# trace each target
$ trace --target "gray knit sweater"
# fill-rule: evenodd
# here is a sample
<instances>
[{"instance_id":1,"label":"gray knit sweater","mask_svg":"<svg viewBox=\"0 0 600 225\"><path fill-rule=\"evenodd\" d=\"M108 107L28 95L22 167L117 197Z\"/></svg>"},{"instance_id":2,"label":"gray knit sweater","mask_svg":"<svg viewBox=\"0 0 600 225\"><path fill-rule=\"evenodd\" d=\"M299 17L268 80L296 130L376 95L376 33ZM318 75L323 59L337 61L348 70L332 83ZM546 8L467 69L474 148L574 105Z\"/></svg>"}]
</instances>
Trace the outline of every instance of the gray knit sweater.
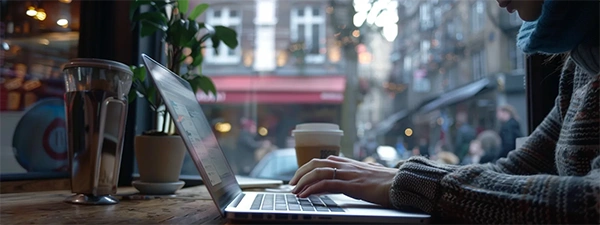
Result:
<instances>
[{"instance_id":1,"label":"gray knit sweater","mask_svg":"<svg viewBox=\"0 0 600 225\"><path fill-rule=\"evenodd\" d=\"M415 208L429 213L441 222L480 223L535 223L542 224L553 223L570 224L577 223L600 224L600 82L598 48L581 47L572 52L563 69L560 84L560 91L554 108L521 148L511 152L508 156L493 164L458 166L440 164L421 157L411 158L404 163L395 177L390 192L390 199L393 206L399 209Z\"/></svg>"}]
</instances>

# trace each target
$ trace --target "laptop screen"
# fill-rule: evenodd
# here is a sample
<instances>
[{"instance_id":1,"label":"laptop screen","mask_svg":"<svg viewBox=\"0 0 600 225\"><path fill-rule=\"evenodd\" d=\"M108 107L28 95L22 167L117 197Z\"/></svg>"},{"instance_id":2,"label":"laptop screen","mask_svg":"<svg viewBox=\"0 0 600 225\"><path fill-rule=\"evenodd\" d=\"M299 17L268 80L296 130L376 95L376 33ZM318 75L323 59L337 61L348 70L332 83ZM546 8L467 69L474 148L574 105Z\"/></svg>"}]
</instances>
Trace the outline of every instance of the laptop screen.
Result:
<instances>
[{"instance_id":1,"label":"laptop screen","mask_svg":"<svg viewBox=\"0 0 600 225\"><path fill-rule=\"evenodd\" d=\"M172 117L178 132L182 137L190 155L194 162L205 184L215 203L223 215L226 207L241 191L234 174L230 167L204 114L189 83L173 73L143 53L142 56L148 72L153 79L160 94L169 112Z\"/></svg>"}]
</instances>

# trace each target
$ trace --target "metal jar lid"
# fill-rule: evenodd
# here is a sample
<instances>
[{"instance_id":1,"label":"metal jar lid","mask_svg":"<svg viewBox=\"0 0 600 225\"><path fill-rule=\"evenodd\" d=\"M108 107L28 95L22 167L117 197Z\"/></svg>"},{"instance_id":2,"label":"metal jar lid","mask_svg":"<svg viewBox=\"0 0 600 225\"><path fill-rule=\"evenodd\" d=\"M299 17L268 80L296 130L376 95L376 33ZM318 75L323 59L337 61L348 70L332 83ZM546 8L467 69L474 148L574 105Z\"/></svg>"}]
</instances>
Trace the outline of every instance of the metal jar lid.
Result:
<instances>
[{"instance_id":1,"label":"metal jar lid","mask_svg":"<svg viewBox=\"0 0 600 225\"><path fill-rule=\"evenodd\" d=\"M126 65L122 63L116 61L100 59L92 58L76 58L71 60L65 65L63 70L66 69L78 67L97 68L112 70L116 70L127 74L133 77L133 73L130 68Z\"/></svg>"}]
</instances>

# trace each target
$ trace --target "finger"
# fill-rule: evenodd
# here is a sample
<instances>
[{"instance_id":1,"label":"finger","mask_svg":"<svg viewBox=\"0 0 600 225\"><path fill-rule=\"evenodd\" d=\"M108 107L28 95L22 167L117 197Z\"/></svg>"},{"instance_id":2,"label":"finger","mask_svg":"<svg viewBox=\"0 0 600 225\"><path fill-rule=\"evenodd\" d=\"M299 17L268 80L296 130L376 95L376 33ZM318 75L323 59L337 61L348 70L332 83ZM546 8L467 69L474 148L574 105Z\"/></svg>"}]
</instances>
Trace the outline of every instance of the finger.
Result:
<instances>
[{"instance_id":1,"label":"finger","mask_svg":"<svg viewBox=\"0 0 600 225\"><path fill-rule=\"evenodd\" d=\"M311 171L316 168L323 167L333 167L337 168L339 167L339 163L331 160L325 159L312 159L312 160L300 167L296 172L294 176L290 181L289 184L292 185L296 185L299 179L301 178L307 173Z\"/></svg>"},{"instance_id":2,"label":"finger","mask_svg":"<svg viewBox=\"0 0 600 225\"><path fill-rule=\"evenodd\" d=\"M321 167L313 170L303 176L298 182L295 188L292 192L297 193L299 192L295 192L293 191L298 191L307 186L317 182L321 180L330 179L340 179L344 180L343 174L341 170L334 170L333 168ZM334 174L335 172L335 176L334 178Z\"/></svg>"},{"instance_id":3,"label":"finger","mask_svg":"<svg viewBox=\"0 0 600 225\"><path fill-rule=\"evenodd\" d=\"M303 191L308 187L306 186L301 187L299 186L295 186L290 192L294 194L295 194L299 193Z\"/></svg>"},{"instance_id":4,"label":"finger","mask_svg":"<svg viewBox=\"0 0 600 225\"><path fill-rule=\"evenodd\" d=\"M368 162L369 165L376 166L380 166L378 167L384 166L382 164L378 163Z\"/></svg>"},{"instance_id":5,"label":"finger","mask_svg":"<svg viewBox=\"0 0 600 225\"><path fill-rule=\"evenodd\" d=\"M347 163L359 162L357 161L349 158L337 156L331 155L332 156L328 156L327 159L334 161L341 162L349 162Z\"/></svg>"},{"instance_id":6,"label":"finger","mask_svg":"<svg viewBox=\"0 0 600 225\"><path fill-rule=\"evenodd\" d=\"M349 163L358 167L363 168L366 166L364 165L372 166L383 167L383 165L379 163L367 162L362 162L352 159L344 157L334 156L330 156L326 159L329 159L333 161L337 161L343 163Z\"/></svg>"},{"instance_id":7,"label":"finger","mask_svg":"<svg viewBox=\"0 0 600 225\"><path fill-rule=\"evenodd\" d=\"M357 193L354 193L360 188L352 188L353 184L347 181L339 180L333 180L330 179L326 180L322 180L318 182L311 185L303 191L298 194L298 197L305 198L313 194L328 193L342 193L347 195L351 197L355 197Z\"/></svg>"}]
</instances>

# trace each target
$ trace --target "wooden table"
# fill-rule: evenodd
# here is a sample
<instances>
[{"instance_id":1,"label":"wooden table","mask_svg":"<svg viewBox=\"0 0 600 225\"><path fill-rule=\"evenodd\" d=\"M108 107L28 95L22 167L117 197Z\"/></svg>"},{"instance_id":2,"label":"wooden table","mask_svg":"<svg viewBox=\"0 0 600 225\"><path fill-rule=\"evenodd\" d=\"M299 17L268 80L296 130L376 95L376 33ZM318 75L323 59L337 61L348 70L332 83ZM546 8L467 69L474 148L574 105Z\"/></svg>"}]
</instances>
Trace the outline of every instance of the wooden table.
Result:
<instances>
[{"instance_id":1,"label":"wooden table","mask_svg":"<svg viewBox=\"0 0 600 225\"><path fill-rule=\"evenodd\" d=\"M119 204L98 206L90 205L78 205L63 202L67 197L73 195L68 191L56 191L4 194L0 194L0 224L15 224L19 223L30 224L39 223L46 224L50 223L55 224L75 223L82 224L130 224L134 223L149 224L163 223L174 224L198 224L202 223L221 224L227 223L221 217L205 186L197 186L179 190L175 196L142 200L132 200L122 199ZM126 196L138 192L133 187L119 188L117 196Z\"/></svg>"}]
</instances>

